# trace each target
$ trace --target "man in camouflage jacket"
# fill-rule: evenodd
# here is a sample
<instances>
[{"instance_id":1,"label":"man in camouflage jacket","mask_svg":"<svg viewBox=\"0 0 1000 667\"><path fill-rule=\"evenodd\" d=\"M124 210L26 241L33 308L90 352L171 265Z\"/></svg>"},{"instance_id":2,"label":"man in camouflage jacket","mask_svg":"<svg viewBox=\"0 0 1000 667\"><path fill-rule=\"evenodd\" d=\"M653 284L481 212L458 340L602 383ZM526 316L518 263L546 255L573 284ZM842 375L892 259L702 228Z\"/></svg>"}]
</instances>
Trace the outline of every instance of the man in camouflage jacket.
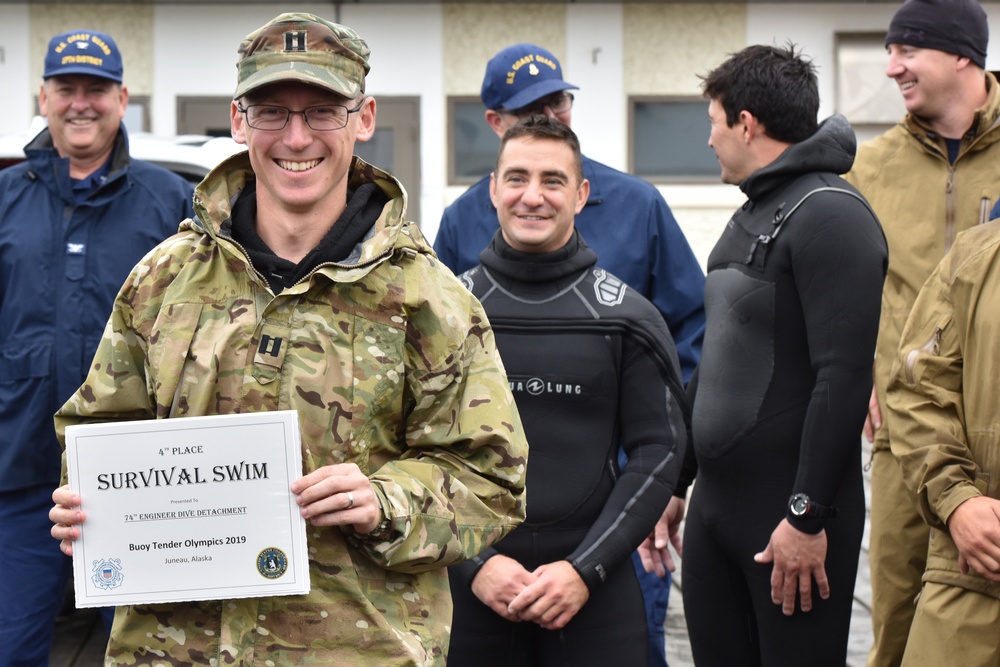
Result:
<instances>
[{"instance_id":1,"label":"man in camouflage jacket","mask_svg":"<svg viewBox=\"0 0 1000 667\"><path fill-rule=\"evenodd\" d=\"M415 225L404 221L406 195L394 177L351 156L355 140L367 140L374 130L375 102L363 94L368 48L352 30L309 15L286 13L247 37L240 49L239 77L232 114L233 135L250 149L218 166L196 190L196 218L140 261L122 289L86 382L55 417L61 438L67 425L97 421L162 418L295 409L300 419L305 474L290 487L308 523L311 592L307 595L121 607L116 618L105 664L149 665L296 664L444 665L449 638L451 602L445 567L472 557L523 521L526 443L487 320L479 304L435 257ZM54 493L53 534L69 554L84 519L79 496L65 486Z\"/></svg>"}]
</instances>

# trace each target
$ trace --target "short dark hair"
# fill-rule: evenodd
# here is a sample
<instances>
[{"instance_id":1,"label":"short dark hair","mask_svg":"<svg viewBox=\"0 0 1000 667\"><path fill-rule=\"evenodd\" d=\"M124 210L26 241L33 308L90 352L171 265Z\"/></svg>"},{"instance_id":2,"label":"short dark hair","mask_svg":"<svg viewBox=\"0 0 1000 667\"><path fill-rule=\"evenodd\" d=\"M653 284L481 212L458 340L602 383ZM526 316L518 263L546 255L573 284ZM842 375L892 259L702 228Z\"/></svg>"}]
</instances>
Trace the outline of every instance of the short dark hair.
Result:
<instances>
[{"instance_id":1,"label":"short dark hair","mask_svg":"<svg viewBox=\"0 0 1000 667\"><path fill-rule=\"evenodd\" d=\"M575 174L579 183L583 182L582 154L578 138L569 126L558 120L541 114L535 114L522 119L508 129L502 137L497 158L496 171L499 171L500 157L509 140L526 137L536 139L545 139L563 142L570 147L574 157Z\"/></svg>"},{"instance_id":2,"label":"short dark hair","mask_svg":"<svg viewBox=\"0 0 1000 667\"><path fill-rule=\"evenodd\" d=\"M782 142L797 143L814 134L818 126L819 93L815 66L790 43L784 47L753 45L731 55L724 63L701 78L704 95L720 104L725 112L728 127L733 127L744 109L760 121L769 137Z\"/></svg>"}]
</instances>

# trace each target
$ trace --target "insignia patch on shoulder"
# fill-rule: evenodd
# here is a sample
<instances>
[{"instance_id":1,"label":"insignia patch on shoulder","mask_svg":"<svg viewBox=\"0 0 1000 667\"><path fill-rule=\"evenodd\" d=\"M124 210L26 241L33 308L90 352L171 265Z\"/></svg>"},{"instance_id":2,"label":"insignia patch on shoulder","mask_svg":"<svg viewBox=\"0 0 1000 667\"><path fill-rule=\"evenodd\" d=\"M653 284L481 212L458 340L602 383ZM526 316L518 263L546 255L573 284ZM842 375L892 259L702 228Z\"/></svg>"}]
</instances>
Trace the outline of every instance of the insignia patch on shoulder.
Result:
<instances>
[{"instance_id":1,"label":"insignia patch on shoulder","mask_svg":"<svg viewBox=\"0 0 1000 667\"><path fill-rule=\"evenodd\" d=\"M258 555L256 561L258 572L264 577L268 579L278 579L287 571L288 565L287 555L280 549L275 547L270 547L261 551Z\"/></svg>"},{"instance_id":2,"label":"insignia patch on shoulder","mask_svg":"<svg viewBox=\"0 0 1000 667\"><path fill-rule=\"evenodd\" d=\"M92 581L97 588L108 590L121 586L124 578L120 559L104 559L93 561L92 573L93 571Z\"/></svg>"},{"instance_id":3,"label":"insignia patch on shoulder","mask_svg":"<svg viewBox=\"0 0 1000 667\"><path fill-rule=\"evenodd\" d=\"M622 281L606 272L602 269L594 269L594 274L596 279L594 286L596 298L603 305L611 307L619 305L622 301L624 297L626 289L626 284Z\"/></svg>"},{"instance_id":4,"label":"insignia patch on shoulder","mask_svg":"<svg viewBox=\"0 0 1000 667\"><path fill-rule=\"evenodd\" d=\"M474 282L473 277L480 271L478 266L464 272L458 276L459 279L468 291L472 292L474 287Z\"/></svg>"}]
</instances>

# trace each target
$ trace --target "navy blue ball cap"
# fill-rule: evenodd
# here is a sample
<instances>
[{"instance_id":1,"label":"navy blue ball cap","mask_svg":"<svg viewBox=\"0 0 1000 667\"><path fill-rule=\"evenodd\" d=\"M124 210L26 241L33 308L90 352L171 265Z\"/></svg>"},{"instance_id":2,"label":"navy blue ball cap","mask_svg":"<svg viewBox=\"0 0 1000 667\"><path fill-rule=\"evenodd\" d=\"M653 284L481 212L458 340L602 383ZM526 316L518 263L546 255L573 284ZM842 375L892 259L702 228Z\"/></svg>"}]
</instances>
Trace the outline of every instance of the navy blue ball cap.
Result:
<instances>
[{"instance_id":1,"label":"navy blue ball cap","mask_svg":"<svg viewBox=\"0 0 1000 667\"><path fill-rule=\"evenodd\" d=\"M106 34L91 30L81 29L60 34L51 39L45 57L43 79L61 75L84 74L107 79L121 83L123 76L123 64L121 54L114 40Z\"/></svg>"},{"instance_id":2,"label":"navy blue ball cap","mask_svg":"<svg viewBox=\"0 0 1000 667\"><path fill-rule=\"evenodd\" d=\"M517 110L553 93L579 88L563 80L561 64L550 51L533 44L521 43L504 48L488 62L481 90L481 99L488 109L496 110L500 109Z\"/></svg>"}]
</instances>

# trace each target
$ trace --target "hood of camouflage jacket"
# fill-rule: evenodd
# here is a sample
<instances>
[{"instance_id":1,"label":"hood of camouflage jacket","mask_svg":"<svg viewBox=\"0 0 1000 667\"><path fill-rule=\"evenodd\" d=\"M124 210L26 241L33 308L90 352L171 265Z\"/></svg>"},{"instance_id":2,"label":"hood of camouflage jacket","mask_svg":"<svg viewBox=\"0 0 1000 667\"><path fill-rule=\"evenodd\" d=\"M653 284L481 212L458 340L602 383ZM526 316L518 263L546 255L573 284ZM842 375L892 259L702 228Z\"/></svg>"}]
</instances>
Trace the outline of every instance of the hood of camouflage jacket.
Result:
<instances>
[{"instance_id":1,"label":"hood of camouflage jacket","mask_svg":"<svg viewBox=\"0 0 1000 667\"><path fill-rule=\"evenodd\" d=\"M352 191L366 183L376 183L389 199L376 222L347 258L341 262L321 264L315 271L334 271L330 277L342 282L357 280L367 274L373 266L397 253L433 253L430 246L415 223L406 221L405 216L407 201L406 191L395 177L355 156L352 161L348 178L348 190ZM217 241L221 240L239 249L239 254L249 266L250 260L245 251L228 236L233 204L254 173L249 158L249 153L245 151L228 158L215 167L195 189L194 200L195 218L182 223L179 230L208 234Z\"/></svg>"}]
</instances>

